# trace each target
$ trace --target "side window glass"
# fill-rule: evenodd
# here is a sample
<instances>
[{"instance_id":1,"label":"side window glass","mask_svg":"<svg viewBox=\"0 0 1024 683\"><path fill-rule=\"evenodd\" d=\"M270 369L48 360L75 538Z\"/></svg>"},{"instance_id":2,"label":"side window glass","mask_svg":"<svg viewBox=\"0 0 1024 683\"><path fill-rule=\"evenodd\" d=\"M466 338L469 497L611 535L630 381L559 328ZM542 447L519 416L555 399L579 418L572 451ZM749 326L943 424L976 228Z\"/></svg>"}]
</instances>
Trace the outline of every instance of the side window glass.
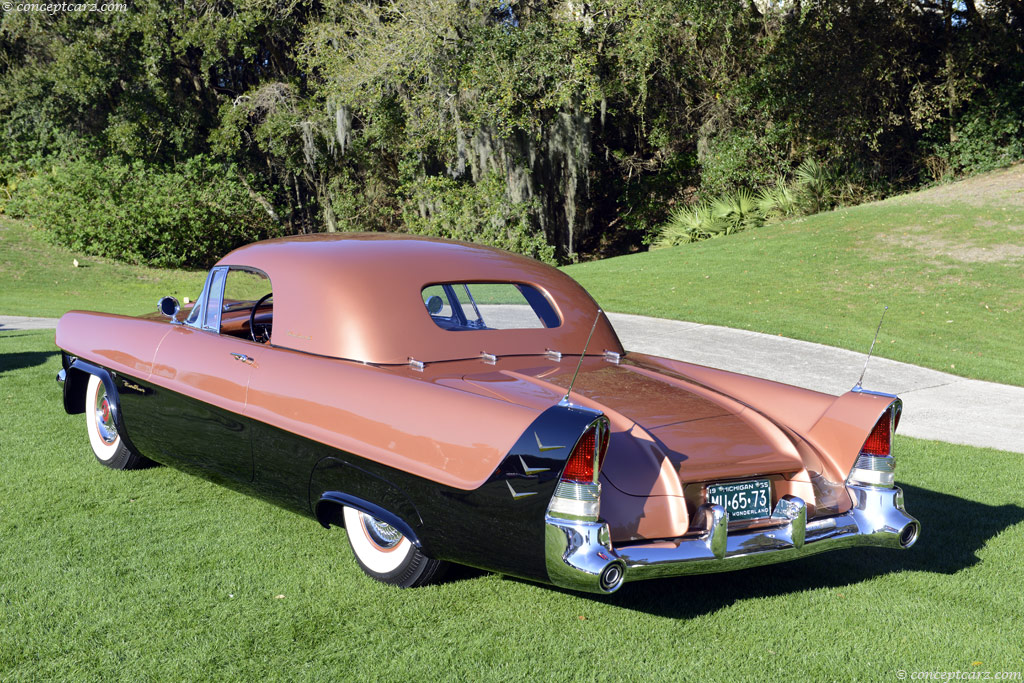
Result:
<instances>
[{"instance_id":1,"label":"side window glass","mask_svg":"<svg viewBox=\"0 0 1024 683\"><path fill-rule=\"evenodd\" d=\"M232 312L244 309L248 314L254 304L271 292L271 284L269 278L261 272L233 268L228 271L225 282L222 309L224 313Z\"/></svg>"},{"instance_id":2,"label":"side window glass","mask_svg":"<svg viewBox=\"0 0 1024 683\"><path fill-rule=\"evenodd\" d=\"M265 343L269 341L272 328L273 304L271 282L267 276L260 271L242 268L232 268L227 271L221 303L220 333L239 337Z\"/></svg>"},{"instance_id":3,"label":"side window glass","mask_svg":"<svg viewBox=\"0 0 1024 683\"><path fill-rule=\"evenodd\" d=\"M205 315L202 327L208 330L218 331L224 292L224 281L226 273L226 269L216 269L213 272L205 306Z\"/></svg>"},{"instance_id":4,"label":"side window glass","mask_svg":"<svg viewBox=\"0 0 1024 683\"><path fill-rule=\"evenodd\" d=\"M184 323L193 327L199 327L200 319L202 312L206 294L206 287L204 286L197 299L193 302L192 307Z\"/></svg>"},{"instance_id":5,"label":"side window glass","mask_svg":"<svg viewBox=\"0 0 1024 683\"><path fill-rule=\"evenodd\" d=\"M424 288L421 293L427 311L434 323L443 329L451 331L553 328L562 323L544 293L525 283L505 282L481 283L454 282L430 285Z\"/></svg>"}]
</instances>

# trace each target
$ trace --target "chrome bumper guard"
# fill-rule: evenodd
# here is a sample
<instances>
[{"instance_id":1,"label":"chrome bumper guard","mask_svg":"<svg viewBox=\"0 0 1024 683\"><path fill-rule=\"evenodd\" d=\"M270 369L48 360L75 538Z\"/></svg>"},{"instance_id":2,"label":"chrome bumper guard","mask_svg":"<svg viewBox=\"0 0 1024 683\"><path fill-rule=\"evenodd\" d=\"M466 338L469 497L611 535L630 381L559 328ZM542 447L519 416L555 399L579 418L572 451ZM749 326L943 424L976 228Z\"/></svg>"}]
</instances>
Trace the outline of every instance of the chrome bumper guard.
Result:
<instances>
[{"instance_id":1,"label":"chrome bumper guard","mask_svg":"<svg viewBox=\"0 0 1024 683\"><path fill-rule=\"evenodd\" d=\"M847 485L854 506L844 514L807 521L807 509L803 500L788 496L777 506L773 517L780 520L780 525L748 531L728 533L728 515L720 505L704 505L699 510L707 520L707 530L701 537L612 547L608 525L603 522L576 521L546 516L546 564L551 584L575 590L600 593L612 593L626 581L728 571L791 560L829 550L858 546L905 548L915 544L920 532L920 523L905 512L902 489Z\"/></svg>"}]
</instances>

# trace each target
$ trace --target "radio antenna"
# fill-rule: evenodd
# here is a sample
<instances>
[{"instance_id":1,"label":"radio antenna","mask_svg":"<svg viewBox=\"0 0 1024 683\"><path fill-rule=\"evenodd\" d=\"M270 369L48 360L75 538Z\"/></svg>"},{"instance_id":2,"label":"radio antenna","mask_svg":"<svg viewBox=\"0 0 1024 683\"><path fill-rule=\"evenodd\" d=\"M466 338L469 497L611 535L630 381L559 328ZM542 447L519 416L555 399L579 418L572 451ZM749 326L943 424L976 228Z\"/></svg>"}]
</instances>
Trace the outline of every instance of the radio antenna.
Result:
<instances>
[{"instance_id":1,"label":"radio antenna","mask_svg":"<svg viewBox=\"0 0 1024 683\"><path fill-rule=\"evenodd\" d=\"M876 331L876 333L872 342L861 374L852 391L862 391L862 382L872 355L874 346L881 328L886 313L888 309L887 304L884 309Z\"/></svg>"},{"instance_id":2,"label":"radio antenna","mask_svg":"<svg viewBox=\"0 0 1024 683\"><path fill-rule=\"evenodd\" d=\"M596 317L589 334L582 353L581 354L576 368L566 393L561 402L564 403L568 402L569 397L579 372L588 347L597 324L603 312L599 307Z\"/></svg>"}]
</instances>

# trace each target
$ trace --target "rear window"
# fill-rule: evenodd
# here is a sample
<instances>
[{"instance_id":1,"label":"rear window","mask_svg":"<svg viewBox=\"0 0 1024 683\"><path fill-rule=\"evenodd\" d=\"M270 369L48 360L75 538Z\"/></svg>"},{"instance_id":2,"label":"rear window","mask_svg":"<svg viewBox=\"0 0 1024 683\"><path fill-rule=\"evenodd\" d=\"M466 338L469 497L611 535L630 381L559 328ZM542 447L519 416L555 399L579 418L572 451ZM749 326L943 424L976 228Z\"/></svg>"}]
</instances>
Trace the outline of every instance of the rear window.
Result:
<instances>
[{"instance_id":1,"label":"rear window","mask_svg":"<svg viewBox=\"0 0 1024 683\"><path fill-rule=\"evenodd\" d=\"M451 331L494 329L529 329L558 327L561 322L547 297L534 287L521 283L475 283L455 282L429 285L423 289L421 293L424 305L433 322L443 329Z\"/></svg>"}]
</instances>

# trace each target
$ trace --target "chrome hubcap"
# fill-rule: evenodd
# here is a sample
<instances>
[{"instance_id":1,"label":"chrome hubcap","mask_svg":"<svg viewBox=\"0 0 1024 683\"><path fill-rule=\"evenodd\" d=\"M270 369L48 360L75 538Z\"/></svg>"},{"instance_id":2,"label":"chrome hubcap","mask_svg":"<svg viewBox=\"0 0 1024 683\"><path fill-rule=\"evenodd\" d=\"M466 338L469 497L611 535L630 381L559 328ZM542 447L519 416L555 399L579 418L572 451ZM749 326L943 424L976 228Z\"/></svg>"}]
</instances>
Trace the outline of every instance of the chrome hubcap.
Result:
<instances>
[{"instance_id":1,"label":"chrome hubcap","mask_svg":"<svg viewBox=\"0 0 1024 683\"><path fill-rule=\"evenodd\" d=\"M100 437L105 444L112 444L117 438L117 433L109 403L105 390L101 383L98 393L95 407L96 423L96 427Z\"/></svg>"},{"instance_id":2,"label":"chrome hubcap","mask_svg":"<svg viewBox=\"0 0 1024 683\"><path fill-rule=\"evenodd\" d=\"M403 535L393 526L364 513L360 513L360 518L367 535L373 543L384 549L389 549L395 546L403 539Z\"/></svg>"}]
</instances>

